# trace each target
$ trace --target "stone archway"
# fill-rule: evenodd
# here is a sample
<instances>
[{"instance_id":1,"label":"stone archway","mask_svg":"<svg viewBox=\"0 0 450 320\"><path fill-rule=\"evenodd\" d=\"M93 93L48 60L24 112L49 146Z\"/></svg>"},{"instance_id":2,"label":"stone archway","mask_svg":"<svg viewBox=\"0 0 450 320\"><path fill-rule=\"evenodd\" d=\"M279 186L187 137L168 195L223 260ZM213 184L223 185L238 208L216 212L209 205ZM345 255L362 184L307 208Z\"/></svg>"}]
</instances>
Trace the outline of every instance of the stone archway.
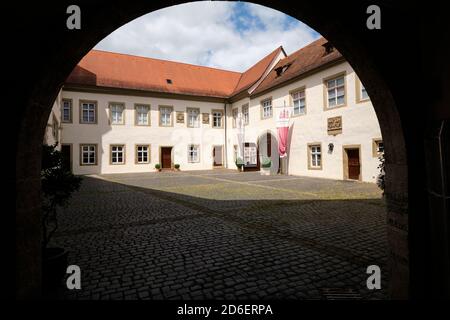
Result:
<instances>
[{"instance_id":1,"label":"stone archway","mask_svg":"<svg viewBox=\"0 0 450 320\"><path fill-rule=\"evenodd\" d=\"M385 141L387 178L386 185L386 195L388 210L392 298L424 297L427 288L434 286L426 282L429 269L424 260L431 245L427 228L427 216L422 216L422 210L427 210L427 197L421 186L425 183L425 176L419 173L425 168L424 151L420 145L425 134L424 115L417 116L410 113L410 107L414 102L402 85L404 80L412 78L418 72L411 70L411 65L423 58L416 50L404 56L405 44L417 41L417 32L408 32L409 22L419 15L415 7L405 9L400 5L382 3L384 29L373 31L365 29L366 9L362 3L347 9L334 1L326 5L313 1L301 1L294 8L290 4L271 1L254 1L288 14L306 23L327 38L347 59L360 78L371 97ZM66 8L72 3L61 1L46 9L40 4L29 5L26 12L18 8L16 13L24 23L18 31L16 50L29 53L29 48L35 48L32 54L20 63L15 71L23 84L17 97L16 147L16 295L20 298L38 297L40 293L40 181L39 177L40 161L40 148L45 127L54 100L64 80L80 59L99 41L117 28L141 15L168 6L164 1L140 2L106 1L81 1L79 5L82 9L82 30L69 30L65 28ZM441 119L446 116L437 109L443 100L429 101L428 118ZM431 51L430 56L444 62L445 53ZM23 83L23 74L27 75L28 82ZM185 1L172 1L173 6ZM436 65L434 71L440 69Z\"/></svg>"}]
</instances>

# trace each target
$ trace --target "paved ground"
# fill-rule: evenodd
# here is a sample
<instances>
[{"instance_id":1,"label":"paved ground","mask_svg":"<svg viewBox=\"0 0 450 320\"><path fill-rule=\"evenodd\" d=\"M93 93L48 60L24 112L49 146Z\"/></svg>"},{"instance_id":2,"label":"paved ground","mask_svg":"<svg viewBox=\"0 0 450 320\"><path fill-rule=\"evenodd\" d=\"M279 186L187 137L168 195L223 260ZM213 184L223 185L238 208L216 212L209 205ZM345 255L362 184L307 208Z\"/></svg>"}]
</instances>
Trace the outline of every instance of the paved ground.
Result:
<instances>
[{"instance_id":1,"label":"paved ground","mask_svg":"<svg viewBox=\"0 0 450 320\"><path fill-rule=\"evenodd\" d=\"M80 266L82 271L82 289L78 291L61 291L58 297L65 299L317 299L323 299L327 288L348 289L366 299L384 299L386 295L386 269L387 249L385 211L380 192L374 184L288 176L262 176L257 172L242 173L224 170L195 172L172 172L106 175L84 178L81 190L74 195L70 207L60 212L60 228L52 243L70 249L69 262ZM366 288L366 267L372 264L380 265L382 272L382 290L370 291Z\"/></svg>"}]
</instances>

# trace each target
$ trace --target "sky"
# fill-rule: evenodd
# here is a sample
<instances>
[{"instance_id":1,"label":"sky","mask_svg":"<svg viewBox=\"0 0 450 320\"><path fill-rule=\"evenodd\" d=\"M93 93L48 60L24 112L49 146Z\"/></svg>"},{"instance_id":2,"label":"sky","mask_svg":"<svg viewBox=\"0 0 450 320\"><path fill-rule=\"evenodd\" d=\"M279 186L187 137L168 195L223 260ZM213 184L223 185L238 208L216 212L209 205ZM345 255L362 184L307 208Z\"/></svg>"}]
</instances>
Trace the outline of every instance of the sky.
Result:
<instances>
[{"instance_id":1,"label":"sky","mask_svg":"<svg viewBox=\"0 0 450 320\"><path fill-rule=\"evenodd\" d=\"M259 60L282 45L288 55L320 37L318 33L303 23L283 13L264 6L244 2L228 1L199 1L168 7L142 16L132 21L113 32L96 45L95 49L188 63L241 72L245 71Z\"/></svg>"}]
</instances>

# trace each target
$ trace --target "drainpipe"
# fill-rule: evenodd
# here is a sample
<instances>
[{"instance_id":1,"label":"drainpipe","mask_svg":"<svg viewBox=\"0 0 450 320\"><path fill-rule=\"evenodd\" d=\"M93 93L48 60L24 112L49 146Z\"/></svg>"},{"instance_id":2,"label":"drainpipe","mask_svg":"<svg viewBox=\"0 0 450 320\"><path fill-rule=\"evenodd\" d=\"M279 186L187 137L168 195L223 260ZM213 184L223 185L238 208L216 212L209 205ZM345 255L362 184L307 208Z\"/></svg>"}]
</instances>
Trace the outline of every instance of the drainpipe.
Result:
<instances>
[{"instance_id":1,"label":"drainpipe","mask_svg":"<svg viewBox=\"0 0 450 320\"><path fill-rule=\"evenodd\" d=\"M225 168L228 168L228 160L227 143L227 137L228 139L227 130L227 104L225 101L224 105L224 109L225 121L224 119L225 125L225 131L224 140L225 138L224 149L225 149L224 151L225 155L224 156Z\"/></svg>"}]
</instances>

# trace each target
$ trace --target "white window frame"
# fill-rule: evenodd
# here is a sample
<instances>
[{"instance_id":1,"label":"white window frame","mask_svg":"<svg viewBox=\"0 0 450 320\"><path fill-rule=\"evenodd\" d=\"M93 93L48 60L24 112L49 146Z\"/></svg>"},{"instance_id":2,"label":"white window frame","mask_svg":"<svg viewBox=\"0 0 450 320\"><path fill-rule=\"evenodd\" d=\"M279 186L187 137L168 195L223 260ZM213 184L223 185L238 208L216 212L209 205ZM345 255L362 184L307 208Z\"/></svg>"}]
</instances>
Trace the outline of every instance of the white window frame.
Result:
<instances>
[{"instance_id":1,"label":"white window frame","mask_svg":"<svg viewBox=\"0 0 450 320\"><path fill-rule=\"evenodd\" d=\"M146 164L150 163L150 145L136 145L136 163L139 164ZM142 160L145 156L147 160ZM139 157L141 157L141 161L140 162Z\"/></svg>"},{"instance_id":2,"label":"white window frame","mask_svg":"<svg viewBox=\"0 0 450 320\"><path fill-rule=\"evenodd\" d=\"M194 128L199 128L200 126L200 110L197 108L187 108L187 127Z\"/></svg>"},{"instance_id":3,"label":"white window frame","mask_svg":"<svg viewBox=\"0 0 450 320\"><path fill-rule=\"evenodd\" d=\"M80 147L80 165L84 166L89 165L96 165L97 163L97 145L93 144L81 144ZM83 161L85 159L84 155L87 154L88 162ZM91 155L93 155L93 162L91 162Z\"/></svg>"},{"instance_id":4,"label":"white window frame","mask_svg":"<svg viewBox=\"0 0 450 320\"><path fill-rule=\"evenodd\" d=\"M331 109L346 105L346 88L345 83L346 79L344 74L325 80L326 84L326 104L328 109ZM342 102L338 104L338 100L341 96L342 98ZM338 85L338 81L342 78L342 83ZM342 94L338 95L338 91L342 90ZM330 101L334 101L334 104L330 104ZM332 92L333 96L331 98L330 96Z\"/></svg>"},{"instance_id":5,"label":"white window frame","mask_svg":"<svg viewBox=\"0 0 450 320\"><path fill-rule=\"evenodd\" d=\"M311 145L309 146L310 150L310 160L309 158L311 168L318 169L322 167L322 153L321 146L319 145Z\"/></svg>"},{"instance_id":6,"label":"white window frame","mask_svg":"<svg viewBox=\"0 0 450 320\"><path fill-rule=\"evenodd\" d=\"M61 122L66 123L72 123L72 100L68 99L62 99L61 114ZM65 118L65 113L66 109L68 113L68 119ZM67 108L66 106L67 103Z\"/></svg>"},{"instance_id":7,"label":"white window frame","mask_svg":"<svg viewBox=\"0 0 450 320\"><path fill-rule=\"evenodd\" d=\"M200 145L199 145L192 144L188 145L188 163L198 163L200 160Z\"/></svg>"},{"instance_id":8,"label":"white window frame","mask_svg":"<svg viewBox=\"0 0 450 320\"><path fill-rule=\"evenodd\" d=\"M173 125L172 114L173 116L173 108L169 106L160 106L159 109L159 122L160 126L167 127L169 127Z\"/></svg>"},{"instance_id":9,"label":"white window frame","mask_svg":"<svg viewBox=\"0 0 450 320\"><path fill-rule=\"evenodd\" d=\"M115 144L117 145L110 145L110 164L113 165L120 165L125 164L125 145L119 145ZM120 153L122 156L122 161L117 161L119 157Z\"/></svg>"},{"instance_id":10,"label":"white window frame","mask_svg":"<svg viewBox=\"0 0 450 320\"><path fill-rule=\"evenodd\" d=\"M110 121L112 125L123 125L125 122L125 108L124 104L118 103L110 103Z\"/></svg>"},{"instance_id":11,"label":"white window frame","mask_svg":"<svg viewBox=\"0 0 450 320\"><path fill-rule=\"evenodd\" d=\"M305 90L300 90L296 91L291 94L292 98L293 106L293 115L302 115L306 114L306 99ZM298 107L296 107L296 103L298 100ZM297 109L297 113L296 111Z\"/></svg>"},{"instance_id":12,"label":"white window frame","mask_svg":"<svg viewBox=\"0 0 450 320\"><path fill-rule=\"evenodd\" d=\"M80 123L85 124L96 124L97 122L97 102L86 101L82 101L80 104L81 104L80 111ZM84 118L85 112L88 112L86 113L87 117L87 120ZM84 108L87 107L87 109Z\"/></svg>"},{"instance_id":13,"label":"white window frame","mask_svg":"<svg viewBox=\"0 0 450 320\"><path fill-rule=\"evenodd\" d=\"M272 100L273 99L269 98L262 101L261 100L262 115L262 119L272 118L273 114Z\"/></svg>"},{"instance_id":14,"label":"white window frame","mask_svg":"<svg viewBox=\"0 0 450 320\"><path fill-rule=\"evenodd\" d=\"M244 120L244 125L248 125L249 123L249 105L247 104L242 106L242 113Z\"/></svg>"},{"instance_id":15,"label":"white window frame","mask_svg":"<svg viewBox=\"0 0 450 320\"><path fill-rule=\"evenodd\" d=\"M213 128L222 128L223 126L223 111L219 110L213 110L212 113L212 124Z\"/></svg>"},{"instance_id":16,"label":"white window frame","mask_svg":"<svg viewBox=\"0 0 450 320\"><path fill-rule=\"evenodd\" d=\"M135 104L136 120L135 119L137 127L138 126L149 126L150 124L150 107L149 105L141 104ZM143 117L141 117L141 115L145 115L145 122L142 122Z\"/></svg>"},{"instance_id":17,"label":"white window frame","mask_svg":"<svg viewBox=\"0 0 450 320\"><path fill-rule=\"evenodd\" d=\"M236 128L237 124L237 121L239 113L239 109L237 108L233 108L232 111L232 127L235 128Z\"/></svg>"}]
</instances>

